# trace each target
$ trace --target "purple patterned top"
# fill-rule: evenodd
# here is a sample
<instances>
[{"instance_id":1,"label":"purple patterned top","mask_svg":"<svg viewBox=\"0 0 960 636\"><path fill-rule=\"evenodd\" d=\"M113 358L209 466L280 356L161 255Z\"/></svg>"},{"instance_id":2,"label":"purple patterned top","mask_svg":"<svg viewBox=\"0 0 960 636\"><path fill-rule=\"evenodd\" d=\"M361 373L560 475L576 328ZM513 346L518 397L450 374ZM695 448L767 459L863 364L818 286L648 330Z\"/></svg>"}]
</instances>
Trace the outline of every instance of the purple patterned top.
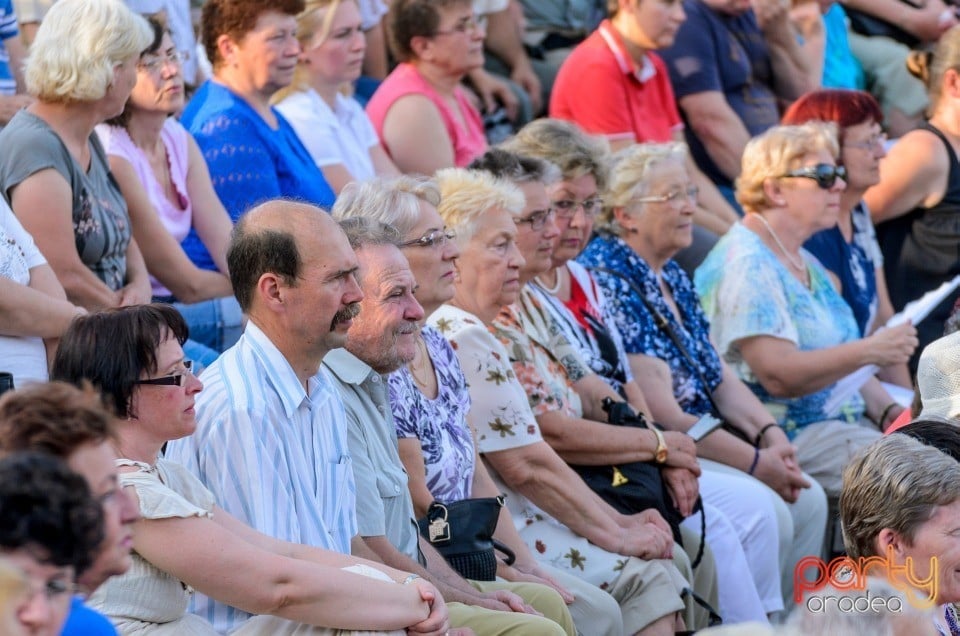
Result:
<instances>
[{"instance_id":1,"label":"purple patterned top","mask_svg":"<svg viewBox=\"0 0 960 636\"><path fill-rule=\"evenodd\" d=\"M387 376L390 402L398 438L418 438L421 443L426 471L426 485L436 501L447 503L469 498L471 494L475 463L474 441L466 419L471 404L466 381L459 362L451 346L435 328L423 326L422 336L434 366L439 389L437 397L431 400L418 389L410 371L405 366Z\"/></svg>"}]
</instances>

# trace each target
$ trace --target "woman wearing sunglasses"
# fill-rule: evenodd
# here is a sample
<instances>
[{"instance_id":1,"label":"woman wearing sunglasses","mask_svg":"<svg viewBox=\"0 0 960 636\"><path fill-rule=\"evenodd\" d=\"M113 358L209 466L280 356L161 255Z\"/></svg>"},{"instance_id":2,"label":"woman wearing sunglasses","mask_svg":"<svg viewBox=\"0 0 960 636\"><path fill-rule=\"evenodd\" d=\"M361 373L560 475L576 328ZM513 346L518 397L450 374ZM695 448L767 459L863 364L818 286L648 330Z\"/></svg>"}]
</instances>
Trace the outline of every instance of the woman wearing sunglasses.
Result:
<instances>
[{"instance_id":1,"label":"woman wearing sunglasses","mask_svg":"<svg viewBox=\"0 0 960 636\"><path fill-rule=\"evenodd\" d=\"M812 234L837 224L847 171L837 165L839 147L834 123L807 123L800 126L777 126L748 142L742 160L742 172L737 184L737 199L747 212L745 219L721 239L695 274L695 281L717 350L756 395L794 443L801 468L820 482L829 497L839 496L842 468L857 450L877 438L902 410L873 376L857 390L845 390L838 381L866 365L885 366L904 363L918 343L911 325L881 330L863 339L851 308L844 302L823 266L801 246Z\"/></svg>"},{"instance_id":2,"label":"woman wearing sunglasses","mask_svg":"<svg viewBox=\"0 0 960 636\"><path fill-rule=\"evenodd\" d=\"M816 233L803 244L823 265L853 312L862 336L871 334L884 325L894 312L885 281L882 257L869 211L862 199L865 192L880 181L880 162L886 155L885 146L886 136L882 133L883 111L874 97L862 91L832 89L812 91L794 102L783 117L783 124L794 125L812 121L833 121L838 127L839 159L846 171L846 187L841 194L838 224ZM900 364L884 368L879 376L886 380L910 388L912 384L907 364Z\"/></svg>"},{"instance_id":3,"label":"woman wearing sunglasses","mask_svg":"<svg viewBox=\"0 0 960 636\"><path fill-rule=\"evenodd\" d=\"M194 399L203 387L184 358L182 347L187 338L187 325L171 305L151 304L92 314L74 321L62 339L50 377L73 383L92 382L119 416L115 439L120 486L136 500L141 517L134 525L132 564L125 574L111 578L90 597L90 605L111 618L120 634L173 634L191 636L215 636L225 621L236 619L212 610L199 615L186 612L194 591L232 606L236 612L255 614L230 634L340 635L337 629L430 631L419 629L430 613L428 602L439 594L433 586L400 571L341 553L280 541L252 529L217 506L211 493L185 468L160 456L165 442L190 435L196 430ZM362 596L377 599L373 604L357 603Z\"/></svg>"}]
</instances>

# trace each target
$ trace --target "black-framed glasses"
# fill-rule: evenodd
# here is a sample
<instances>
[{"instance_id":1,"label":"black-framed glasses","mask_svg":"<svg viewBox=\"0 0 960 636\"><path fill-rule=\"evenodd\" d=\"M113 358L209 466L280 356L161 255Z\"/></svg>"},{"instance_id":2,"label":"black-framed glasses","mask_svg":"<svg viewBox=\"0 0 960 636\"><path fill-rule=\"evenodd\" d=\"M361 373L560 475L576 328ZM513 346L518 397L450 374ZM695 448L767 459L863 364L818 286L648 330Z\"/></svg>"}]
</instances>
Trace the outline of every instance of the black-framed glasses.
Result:
<instances>
[{"instance_id":1,"label":"black-framed glasses","mask_svg":"<svg viewBox=\"0 0 960 636\"><path fill-rule=\"evenodd\" d=\"M557 218L565 220L571 219L575 216L578 209L582 209L585 217L589 219L595 218L602 211L602 198L594 196L581 201L577 201L572 199L566 199L552 202Z\"/></svg>"},{"instance_id":2,"label":"black-framed glasses","mask_svg":"<svg viewBox=\"0 0 960 636\"><path fill-rule=\"evenodd\" d=\"M442 230L434 230L416 239L401 243L401 247L423 247L427 248L437 246L442 246L448 242L456 239L456 232L452 229L446 228Z\"/></svg>"},{"instance_id":3,"label":"black-framed glasses","mask_svg":"<svg viewBox=\"0 0 960 636\"><path fill-rule=\"evenodd\" d=\"M154 73L160 70L167 64L171 64L179 68L182 64L185 56L179 51L173 51L168 54L146 54L142 56L138 63L138 68L150 73Z\"/></svg>"},{"instance_id":4,"label":"black-framed glasses","mask_svg":"<svg viewBox=\"0 0 960 636\"><path fill-rule=\"evenodd\" d=\"M810 166L792 171L782 175L778 178L805 178L814 180L821 189L827 190L833 187L838 178L842 180L846 181L847 173L845 167L832 164L820 163L814 166Z\"/></svg>"},{"instance_id":5,"label":"black-framed glasses","mask_svg":"<svg viewBox=\"0 0 960 636\"><path fill-rule=\"evenodd\" d=\"M433 36L444 35L461 35L476 32L480 30L486 30L487 22L487 15L480 15L478 16L472 16L463 19L456 23L451 29L445 30L438 30L434 32Z\"/></svg>"},{"instance_id":6,"label":"black-framed glasses","mask_svg":"<svg viewBox=\"0 0 960 636\"><path fill-rule=\"evenodd\" d=\"M691 185L684 188L676 188L663 195L653 195L635 198L634 201L645 203L650 202L667 203L673 206L678 206L685 202L689 202L695 205L697 203L697 199L699 192L699 187Z\"/></svg>"},{"instance_id":7,"label":"black-framed glasses","mask_svg":"<svg viewBox=\"0 0 960 636\"><path fill-rule=\"evenodd\" d=\"M529 224L531 229L534 231L538 231L542 229L550 219L556 216L556 209L552 207L547 209L531 212L528 216L514 219L516 224Z\"/></svg>"},{"instance_id":8,"label":"black-framed glasses","mask_svg":"<svg viewBox=\"0 0 960 636\"><path fill-rule=\"evenodd\" d=\"M879 147L885 147L888 137L885 131L872 135L866 140L858 142L845 142L841 145L845 148L855 148L867 150L873 150Z\"/></svg>"},{"instance_id":9,"label":"black-framed glasses","mask_svg":"<svg viewBox=\"0 0 960 636\"><path fill-rule=\"evenodd\" d=\"M183 365L185 372L171 375L134 381L134 384L141 385L168 386L174 386L183 387L188 376L192 376L193 363L189 360L184 360Z\"/></svg>"}]
</instances>

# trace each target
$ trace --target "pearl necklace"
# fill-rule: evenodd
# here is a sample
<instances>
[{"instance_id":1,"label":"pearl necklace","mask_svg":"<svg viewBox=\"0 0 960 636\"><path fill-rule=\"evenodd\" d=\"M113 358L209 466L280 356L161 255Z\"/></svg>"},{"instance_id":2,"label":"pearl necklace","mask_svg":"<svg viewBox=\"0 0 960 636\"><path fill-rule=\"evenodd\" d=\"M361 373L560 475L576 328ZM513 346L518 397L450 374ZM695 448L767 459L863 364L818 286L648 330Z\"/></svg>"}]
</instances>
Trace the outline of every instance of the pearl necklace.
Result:
<instances>
[{"instance_id":1,"label":"pearl necklace","mask_svg":"<svg viewBox=\"0 0 960 636\"><path fill-rule=\"evenodd\" d=\"M799 263L787 250L777 235L772 228L768 221L764 218L762 214L757 213L753 215L761 221L787 260L797 271L806 272L806 266L801 255Z\"/></svg>"},{"instance_id":2,"label":"pearl necklace","mask_svg":"<svg viewBox=\"0 0 960 636\"><path fill-rule=\"evenodd\" d=\"M556 281L553 287L549 287L543 282L539 276L534 277L535 282L545 291L551 295L556 295L560 289L562 282L559 266L556 270Z\"/></svg>"}]
</instances>

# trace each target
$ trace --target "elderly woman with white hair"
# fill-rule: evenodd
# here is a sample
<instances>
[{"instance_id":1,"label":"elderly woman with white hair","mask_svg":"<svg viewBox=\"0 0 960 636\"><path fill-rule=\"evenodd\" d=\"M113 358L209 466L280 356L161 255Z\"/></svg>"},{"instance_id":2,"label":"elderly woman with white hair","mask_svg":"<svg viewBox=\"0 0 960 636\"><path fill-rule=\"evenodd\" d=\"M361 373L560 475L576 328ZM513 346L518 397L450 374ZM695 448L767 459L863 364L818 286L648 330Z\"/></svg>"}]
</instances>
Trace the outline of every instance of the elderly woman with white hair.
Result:
<instances>
[{"instance_id":1,"label":"elderly woman with white hair","mask_svg":"<svg viewBox=\"0 0 960 636\"><path fill-rule=\"evenodd\" d=\"M0 133L0 191L55 273L71 302L90 310L150 302L151 288L143 258L132 236L127 205L110 172L104 150L93 130L97 124L121 112L136 81L139 54L153 41L147 21L131 12L120 0L61 0L52 7L37 33L25 71L27 88L37 101L17 114Z\"/></svg>"},{"instance_id":2,"label":"elderly woman with white hair","mask_svg":"<svg viewBox=\"0 0 960 636\"><path fill-rule=\"evenodd\" d=\"M424 517L433 501L448 503L479 497L496 497L501 493L480 458L469 419L471 400L465 375L452 347L436 327L426 325L418 336L415 359L388 376L389 395L399 443L399 454L409 476L409 488L417 516ZM470 276L455 265L462 253L455 232L446 226L436 208L442 202L437 181L404 176L392 179L347 185L334 208L334 216L361 215L395 226L401 234L403 252L418 283L415 296L428 316L454 297L456 272ZM555 588L569 605L570 614L582 633L620 633L619 613L613 598L595 586L537 559L519 534L509 508L502 508L494 537L512 550L517 559L511 566L499 561L496 575L508 581L541 583ZM472 230L484 236L492 232L490 250L515 266L521 258L510 233L514 231L512 218L523 208L523 195L510 184L463 171L441 173L444 179L458 178L457 208L484 212Z\"/></svg>"},{"instance_id":3,"label":"elderly woman with white hair","mask_svg":"<svg viewBox=\"0 0 960 636\"><path fill-rule=\"evenodd\" d=\"M839 495L841 470L855 452L878 437L903 410L873 376L858 389L845 389L841 379L867 365L886 366L905 362L918 342L911 324L880 330L862 339L851 309L842 299L822 265L801 246L815 232L836 225L846 172L837 162L839 148L834 124L810 123L797 126L778 126L751 140L746 147L736 196L748 214L717 244L694 277L716 349L756 395L795 444L801 468L820 482L829 497Z\"/></svg>"},{"instance_id":4,"label":"elderly woman with white hair","mask_svg":"<svg viewBox=\"0 0 960 636\"><path fill-rule=\"evenodd\" d=\"M466 419L475 435L477 448L489 467L498 489L508 494L507 501L517 531L538 561L603 590L608 599L595 610L605 612L604 622L580 629L586 633L672 633L675 613L683 607L677 585L684 586L669 561L651 560L660 556L651 539L667 540L670 532L658 527L656 537L645 531L643 515L623 516L604 503L543 440L523 386L514 374L505 347L487 330L503 303L514 302L519 291L520 270L524 262L517 249L517 238L526 218L540 219L530 232L551 234L552 221L538 209L539 200L491 213L498 192L515 193L518 188L481 171L444 170L437 174L443 196L439 211L446 224L456 231L461 254L456 265L459 273L453 297L427 319L450 341L465 376L471 403Z\"/></svg>"}]
</instances>

